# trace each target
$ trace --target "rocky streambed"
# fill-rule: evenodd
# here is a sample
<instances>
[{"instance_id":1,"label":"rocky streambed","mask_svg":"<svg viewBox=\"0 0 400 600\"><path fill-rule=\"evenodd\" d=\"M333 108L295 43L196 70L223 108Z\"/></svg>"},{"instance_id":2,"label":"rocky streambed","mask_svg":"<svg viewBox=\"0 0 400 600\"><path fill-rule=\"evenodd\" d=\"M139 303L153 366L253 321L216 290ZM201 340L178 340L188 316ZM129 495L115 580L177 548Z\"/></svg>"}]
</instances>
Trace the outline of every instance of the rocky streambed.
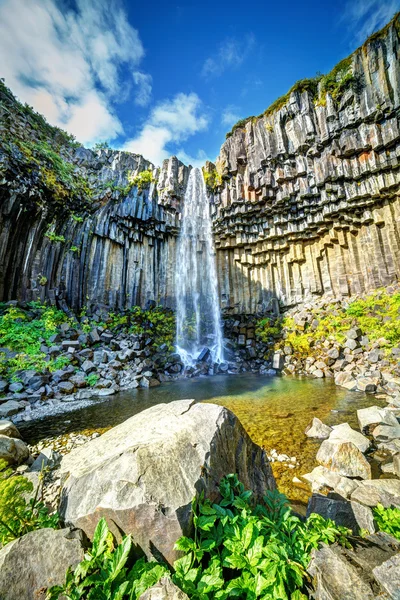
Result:
<instances>
[{"instance_id":1,"label":"rocky streambed","mask_svg":"<svg viewBox=\"0 0 400 600\"><path fill-rule=\"evenodd\" d=\"M157 404L140 412L100 435L100 431L70 434L65 440L52 440L53 449L40 443L30 449L37 456L35 460L13 424L3 421L0 438L1 452L25 475L36 485L42 486L39 470L45 466L43 498L51 508L58 507L67 529L52 532L44 529L30 533L0 550L0 594L7 590L6 599L15 600L29 581L30 599L38 589L49 585L48 572L52 572L52 581L62 579L65 568L81 560L84 535L91 538L98 519L104 515L117 539L122 531L132 534L136 543L148 557L172 563L177 557L173 544L181 534L187 535L191 529L191 498L202 489L211 500L219 497L217 483L224 474L234 471L259 501L264 491L276 488L272 469L281 456L270 447L267 452L255 444L232 412L214 403L198 403L194 400L182 400L165 404ZM357 600L384 598L397 600L400 580L400 544L396 539L377 530L372 509L377 505L400 507L400 426L397 411L376 406L357 409L358 431L345 422L330 427L315 417L303 433L304 441L311 438L320 443L316 458L319 465L302 479L311 484L312 495L307 505L307 514L316 513L350 529L354 535L351 549L324 545L313 553L309 567L311 597ZM370 458L371 453L391 456L393 469L382 473L372 472ZM52 567L52 553L43 554L38 548L42 543L48 548L61 544L63 555L60 568ZM40 559L35 566L26 554L36 552ZM165 586L160 583L157 593L163 593L165 598L180 597L166 594ZM64 544L75 549L71 554L64 549ZM291 457L286 456L283 462L291 463ZM348 592L349 580L352 584L350 596ZM380 464L390 464L385 458Z\"/></svg>"}]
</instances>

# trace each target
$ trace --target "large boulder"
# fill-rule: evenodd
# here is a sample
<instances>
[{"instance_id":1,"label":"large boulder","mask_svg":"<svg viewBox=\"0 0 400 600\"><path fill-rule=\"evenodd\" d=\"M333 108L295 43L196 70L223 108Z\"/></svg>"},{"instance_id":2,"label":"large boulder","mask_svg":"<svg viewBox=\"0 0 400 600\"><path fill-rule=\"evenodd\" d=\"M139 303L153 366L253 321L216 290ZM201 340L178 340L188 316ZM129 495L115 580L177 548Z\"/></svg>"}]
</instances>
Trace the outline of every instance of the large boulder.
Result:
<instances>
[{"instance_id":1,"label":"large boulder","mask_svg":"<svg viewBox=\"0 0 400 600\"><path fill-rule=\"evenodd\" d=\"M318 451L316 458L317 462L325 467L346 477L359 477L362 479L371 479L371 468L366 458L353 442L345 442L339 439L329 439L323 441Z\"/></svg>"},{"instance_id":2,"label":"large boulder","mask_svg":"<svg viewBox=\"0 0 400 600\"><path fill-rule=\"evenodd\" d=\"M20 439L15 438L11 438L5 435L0 435L0 460L5 460L7 464L20 464L29 457L29 450L26 444Z\"/></svg>"},{"instance_id":3,"label":"large boulder","mask_svg":"<svg viewBox=\"0 0 400 600\"><path fill-rule=\"evenodd\" d=\"M266 490L275 488L275 481L265 452L253 443L234 414L225 408L211 404L199 404L190 399L166 404L160 404L132 417L103 435L74 450L61 461L61 473L64 483L59 511L66 522L81 528L91 537L99 518L104 516L113 532L118 536L122 532L133 535L134 542L150 557L163 558L172 563L179 555L172 549L179 536L192 533L192 499L202 491L213 500L219 498L219 481L227 473L236 473L245 486L254 492L255 500L260 501Z\"/></svg>"},{"instance_id":4,"label":"large boulder","mask_svg":"<svg viewBox=\"0 0 400 600\"><path fill-rule=\"evenodd\" d=\"M75 568L84 558L84 537L82 531L67 528L62 530L44 529L31 532L18 539L8 543L5 547L0 550L0 598L6 600L45 600L47 589L55 585L64 584L67 567Z\"/></svg>"},{"instance_id":5,"label":"large boulder","mask_svg":"<svg viewBox=\"0 0 400 600\"><path fill-rule=\"evenodd\" d=\"M312 597L316 600L399 600L398 588L395 587L399 579L397 558L400 551L400 542L386 533L378 532L358 541L353 549L348 549L336 544L331 546L323 545L317 550L313 550L308 570L313 579L314 590Z\"/></svg>"},{"instance_id":6,"label":"large boulder","mask_svg":"<svg viewBox=\"0 0 400 600\"><path fill-rule=\"evenodd\" d=\"M158 583L147 589L139 598L139 600L189 600L188 596L173 583L170 578L166 576L160 579Z\"/></svg>"}]
</instances>

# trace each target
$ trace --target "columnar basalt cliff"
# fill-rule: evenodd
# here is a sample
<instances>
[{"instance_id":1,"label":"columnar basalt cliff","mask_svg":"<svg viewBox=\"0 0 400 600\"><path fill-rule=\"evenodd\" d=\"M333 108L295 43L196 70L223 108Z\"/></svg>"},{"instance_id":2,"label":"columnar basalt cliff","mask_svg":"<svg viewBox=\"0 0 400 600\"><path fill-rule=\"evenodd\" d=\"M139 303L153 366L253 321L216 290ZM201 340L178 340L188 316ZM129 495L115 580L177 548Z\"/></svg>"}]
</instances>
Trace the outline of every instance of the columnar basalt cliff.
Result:
<instances>
[{"instance_id":1,"label":"columnar basalt cliff","mask_svg":"<svg viewBox=\"0 0 400 600\"><path fill-rule=\"evenodd\" d=\"M388 26L335 68L329 76L299 82L287 96L281 99L261 116L238 124L222 147L215 167L208 163L206 170L214 188L214 226L217 249L222 305L237 313L262 311L269 306L272 297L277 296L283 305L293 305L317 294L347 296L388 284L400 278L400 203L399 198L400 170L400 69L399 20L398 16Z\"/></svg>"},{"instance_id":2,"label":"columnar basalt cliff","mask_svg":"<svg viewBox=\"0 0 400 600\"><path fill-rule=\"evenodd\" d=\"M261 313L271 307L272 300L278 298L283 307L306 301L315 296L349 296L400 280L400 67L399 16L326 76L301 81L262 114L238 123L223 145L215 166L208 162L203 171L209 188L216 247L221 306L231 313ZM138 155L106 149L86 150L65 133L48 125L42 117L16 101L8 89L0 84L0 301L18 298L24 300L47 299L75 309L100 304L116 310L151 301L173 307L176 240L180 222L180 211L190 169L173 157L159 169Z\"/></svg>"},{"instance_id":3,"label":"columnar basalt cliff","mask_svg":"<svg viewBox=\"0 0 400 600\"><path fill-rule=\"evenodd\" d=\"M160 170L139 155L107 149L88 150L75 143L62 132L52 127L27 107L22 107L4 86L0 90L1 99L0 110L0 262L2 266L0 278L0 299L44 300L49 299L74 309L95 305L103 305L113 309L122 309L134 305L144 305L149 301L169 305L173 304L175 249L181 203L190 170L174 157L165 161Z\"/></svg>"}]
</instances>

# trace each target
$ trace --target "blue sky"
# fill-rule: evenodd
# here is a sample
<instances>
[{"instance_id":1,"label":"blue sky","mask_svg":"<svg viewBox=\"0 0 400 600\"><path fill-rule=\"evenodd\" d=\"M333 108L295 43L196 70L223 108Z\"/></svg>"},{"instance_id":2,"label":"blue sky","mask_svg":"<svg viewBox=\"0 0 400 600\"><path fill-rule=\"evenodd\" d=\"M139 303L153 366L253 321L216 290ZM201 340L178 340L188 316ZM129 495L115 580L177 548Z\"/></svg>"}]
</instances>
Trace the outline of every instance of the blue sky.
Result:
<instances>
[{"instance_id":1,"label":"blue sky","mask_svg":"<svg viewBox=\"0 0 400 600\"><path fill-rule=\"evenodd\" d=\"M216 157L227 132L238 119L259 114L299 79L326 72L363 42L367 36L385 24L400 7L400 0L339 0L335 2L287 0L283 2L203 1L154 2L149 3L127 0L0 0L0 75L21 100L30 104L51 122L73 133L78 140L90 146L97 141L108 140L113 147L140 153L158 165L166 157L176 153L185 163L201 164Z\"/></svg>"}]
</instances>

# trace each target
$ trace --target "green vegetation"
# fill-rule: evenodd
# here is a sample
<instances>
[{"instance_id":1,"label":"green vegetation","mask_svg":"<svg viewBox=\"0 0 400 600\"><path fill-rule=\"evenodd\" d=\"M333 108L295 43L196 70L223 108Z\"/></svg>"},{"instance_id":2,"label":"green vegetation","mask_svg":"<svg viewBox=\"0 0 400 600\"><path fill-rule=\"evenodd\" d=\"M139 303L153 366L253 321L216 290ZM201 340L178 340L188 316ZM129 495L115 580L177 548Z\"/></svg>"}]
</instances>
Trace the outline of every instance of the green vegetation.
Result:
<instances>
[{"instance_id":1,"label":"green vegetation","mask_svg":"<svg viewBox=\"0 0 400 600\"><path fill-rule=\"evenodd\" d=\"M51 191L56 202L71 201L91 198L93 193L86 179L80 175L76 173L76 166L63 158L60 153L60 149L57 153L47 140L32 141L28 140L16 139L15 142L24 157L25 161L30 165L38 166L41 179L44 186Z\"/></svg>"},{"instance_id":2,"label":"green vegetation","mask_svg":"<svg viewBox=\"0 0 400 600\"><path fill-rule=\"evenodd\" d=\"M175 315L171 310L160 307L155 307L144 311L140 307L136 306L130 309L125 316L117 318L121 320L126 318L126 322L121 324L126 325L129 331L137 335L142 334L148 335L153 341L155 348L166 344L169 350L173 351L173 346L175 331ZM113 327L113 322L110 326Z\"/></svg>"},{"instance_id":3,"label":"green vegetation","mask_svg":"<svg viewBox=\"0 0 400 600\"><path fill-rule=\"evenodd\" d=\"M86 382L89 387L94 387L97 383L99 381L100 377L97 373L90 373L86 378Z\"/></svg>"},{"instance_id":4,"label":"green vegetation","mask_svg":"<svg viewBox=\"0 0 400 600\"><path fill-rule=\"evenodd\" d=\"M94 144L93 149L94 150L96 151L99 150L112 149L107 141L101 141L103 142L98 142Z\"/></svg>"},{"instance_id":5,"label":"green vegetation","mask_svg":"<svg viewBox=\"0 0 400 600\"><path fill-rule=\"evenodd\" d=\"M339 101L344 92L354 81L354 76L352 70L352 55L344 59L335 66L330 73L322 77L320 81L320 92L318 97L315 102L320 105L326 105L326 96L328 92L334 101Z\"/></svg>"},{"instance_id":6,"label":"green vegetation","mask_svg":"<svg viewBox=\"0 0 400 600\"><path fill-rule=\"evenodd\" d=\"M139 191L149 188L151 183L154 181L151 170L145 170L141 172L136 176L133 176L133 174L129 175L128 178L129 181L132 185L137 187Z\"/></svg>"},{"instance_id":7,"label":"green vegetation","mask_svg":"<svg viewBox=\"0 0 400 600\"><path fill-rule=\"evenodd\" d=\"M263 505L255 507L251 505L251 492L246 491L235 475L230 475L221 480L220 489L222 500L217 504L201 498L193 504L195 532L194 539L183 537L176 543L176 548L186 553L184 557L175 562L173 579L193 600L225 599L234 597L251 599L266 598L285 600L305 600L305 583L309 579L306 571L312 549L318 547L320 542L331 543L335 541L350 547L348 539L349 530L337 526L331 521L314 514L303 524L292 512L285 496L276 491L267 493Z\"/></svg>"},{"instance_id":8,"label":"green vegetation","mask_svg":"<svg viewBox=\"0 0 400 600\"><path fill-rule=\"evenodd\" d=\"M220 487L221 500L217 503L204 499L203 494L192 502L194 531L194 538L182 536L175 544L175 549L182 552L182 557L175 561L172 571L166 565L135 558L132 538L126 535L117 546L104 518L98 522L90 549L85 552L84 559L74 570L68 569L64 585L51 587L46 600L56 600L61 596L71 600L90 598L101 600L135 600L164 575L170 575L177 586L187 593L191 600L225 600L231 598L246 600L269 599L274 600L307 600L307 587L310 581L307 570L312 550L318 548L321 543L330 544L336 542L351 549L349 530L313 513L306 521L301 521L292 511L285 496L277 491L268 491L261 505L253 505L251 491L247 491L235 475L228 475L221 480ZM42 503L38 501L38 491L29 501L25 498L34 491L32 483L22 476L13 474L3 461L0 467L0 544L4 545L30 531L46 527L56 528L60 525L57 513L50 515ZM400 510L378 506L373 511L379 529L400 539Z\"/></svg>"},{"instance_id":9,"label":"green vegetation","mask_svg":"<svg viewBox=\"0 0 400 600\"><path fill-rule=\"evenodd\" d=\"M292 93L297 92L302 93L307 90L311 95L316 104L323 106L326 104L326 94L329 93L335 102L339 102L345 90L355 83L355 79L352 69L352 62L353 54L339 62L327 75L322 75L318 74L313 78L303 79L296 82L288 92L277 99L262 113L256 117L252 116L238 121L226 135L227 139L238 129L242 129L250 121L256 121L263 117L267 117L284 107L287 103ZM400 13L398 12L384 28L370 36L363 44L363 48L367 45L384 37L388 32L393 24L400 36ZM266 126L268 131L271 131L271 124Z\"/></svg>"},{"instance_id":10,"label":"green vegetation","mask_svg":"<svg viewBox=\"0 0 400 600\"><path fill-rule=\"evenodd\" d=\"M307 569L311 551L321 543L337 542L350 548L349 531L313 513L304 524L294 515L288 505L286 497L278 492L268 492L263 505L255 507L251 504L251 491L246 491L235 475L230 475L222 479L220 489L222 500L217 504L201 497L193 502L195 538L181 537L177 542L175 548L184 554L174 564L172 579L193 600L221 600L235 597L241 599L255 600L259 598L269 598L279 600L306 600L305 585L309 580ZM52 588L47 600L56 600L61 594L70 599L89 598L131 600L135 599L168 572L167 566L154 562L147 563L142 558L132 565L132 540L127 536L117 548L105 522L102 518L97 526L91 549L74 572L68 571L65 585Z\"/></svg>"},{"instance_id":11,"label":"green vegetation","mask_svg":"<svg viewBox=\"0 0 400 600\"><path fill-rule=\"evenodd\" d=\"M57 528L59 519L57 512L51 516L43 503L38 501L38 497L40 485L37 488L35 495L28 500L27 499L33 492L33 484L24 477L20 475L15 475L11 469L7 468L5 461L0 461L0 547L17 538L33 530L44 528ZM43 478L43 471L39 477L39 483Z\"/></svg>"},{"instance_id":12,"label":"green vegetation","mask_svg":"<svg viewBox=\"0 0 400 600\"><path fill-rule=\"evenodd\" d=\"M71 246L70 249L70 251L79 255L80 251L80 249L76 246Z\"/></svg>"},{"instance_id":13,"label":"green vegetation","mask_svg":"<svg viewBox=\"0 0 400 600\"><path fill-rule=\"evenodd\" d=\"M37 318L32 318L26 312L12 306L5 308L0 316L0 346L16 352L15 356L8 356L2 353L0 355L0 374L12 378L19 370L31 369L41 371L54 371L69 363L69 357L61 356L56 359L48 360L45 354L40 349L42 343L48 344L51 336L56 332L59 325L68 320L65 314L53 307L35 307L38 312Z\"/></svg>"},{"instance_id":14,"label":"green vegetation","mask_svg":"<svg viewBox=\"0 0 400 600\"><path fill-rule=\"evenodd\" d=\"M359 327L364 335L368 336L370 342L384 337L388 351L400 343L400 292L390 295L383 289L379 289L363 298L350 302L347 308L334 305L311 311L315 324L306 323L304 330L297 326L291 316L285 316L280 319L273 320L266 318L257 321L256 334L259 339L266 343L271 342L281 334L285 333L285 339L280 341L278 345L291 345L295 353L302 357L313 355L315 342L329 337L340 343L345 341L345 332L352 327Z\"/></svg>"},{"instance_id":15,"label":"green vegetation","mask_svg":"<svg viewBox=\"0 0 400 600\"><path fill-rule=\"evenodd\" d=\"M83 217L77 215L73 213L70 215L72 219L76 222L80 223L84 221Z\"/></svg>"},{"instance_id":16,"label":"green vegetation","mask_svg":"<svg viewBox=\"0 0 400 600\"><path fill-rule=\"evenodd\" d=\"M378 527L378 529L387 533L400 540L400 509L396 508L385 508L379 503L374 510L374 518Z\"/></svg>"},{"instance_id":17,"label":"green vegetation","mask_svg":"<svg viewBox=\"0 0 400 600\"><path fill-rule=\"evenodd\" d=\"M266 317L259 320L258 321L256 326L255 333L258 339L264 343L269 343L273 340L277 338L281 335L282 327L282 323L281 319L276 319L271 317Z\"/></svg>"},{"instance_id":18,"label":"green vegetation","mask_svg":"<svg viewBox=\"0 0 400 600\"><path fill-rule=\"evenodd\" d=\"M58 235L53 231L49 230L45 233L45 237L47 237L50 241L55 242L59 242L64 243L65 241L65 237L62 235Z\"/></svg>"},{"instance_id":19,"label":"green vegetation","mask_svg":"<svg viewBox=\"0 0 400 600\"><path fill-rule=\"evenodd\" d=\"M222 185L222 175L216 170L218 169L214 169L210 172L205 170L204 166L202 169L205 183L207 187L208 188L213 191L215 191L218 187Z\"/></svg>"},{"instance_id":20,"label":"green vegetation","mask_svg":"<svg viewBox=\"0 0 400 600\"><path fill-rule=\"evenodd\" d=\"M80 143L76 141L75 137L67 132L55 126L50 125L41 114L36 112L32 107L27 104L23 104L16 100L10 89L6 86L3 78L0 78L0 102L7 104L12 103L16 108L20 115L26 118L33 130L45 137L52 138L55 142L69 145L71 147L81 147Z\"/></svg>"},{"instance_id":21,"label":"green vegetation","mask_svg":"<svg viewBox=\"0 0 400 600\"><path fill-rule=\"evenodd\" d=\"M112 535L109 530L105 519L101 519L97 525L94 535L91 549L85 553L85 558L74 571L68 569L65 585L52 587L49 591L46 600L56 600L61 596L65 597L70 600L86 599L109 600L135 600L162 577L167 572L167 568L155 562L148 563L142 558L131 567L132 540L130 536L124 538L120 544L115 547Z\"/></svg>"}]
</instances>

